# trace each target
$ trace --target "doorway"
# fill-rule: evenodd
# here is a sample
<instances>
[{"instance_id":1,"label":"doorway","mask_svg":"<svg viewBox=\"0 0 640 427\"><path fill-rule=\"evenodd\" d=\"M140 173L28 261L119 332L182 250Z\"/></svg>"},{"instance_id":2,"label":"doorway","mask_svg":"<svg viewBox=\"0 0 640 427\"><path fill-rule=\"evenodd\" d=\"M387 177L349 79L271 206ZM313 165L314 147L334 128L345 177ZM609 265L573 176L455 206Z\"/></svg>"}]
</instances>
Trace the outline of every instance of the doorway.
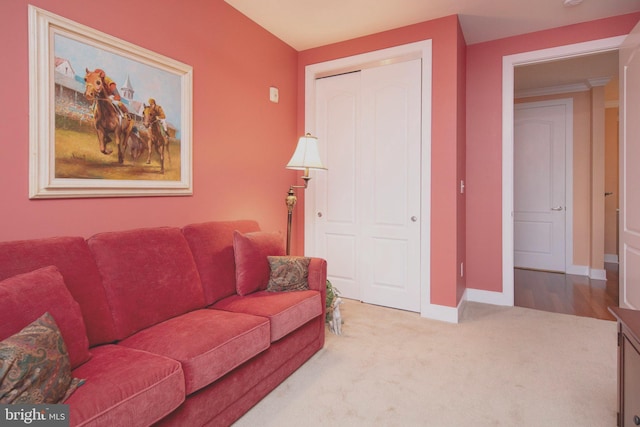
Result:
<instances>
[{"instance_id":1,"label":"doorway","mask_svg":"<svg viewBox=\"0 0 640 427\"><path fill-rule=\"evenodd\" d=\"M514 305L537 310L608 320L615 320L612 314L608 312L608 307L618 306L619 293L618 274L618 264L606 263L607 281L593 280L586 276L572 275L551 272L522 269L514 269L515 298Z\"/></svg>"},{"instance_id":2,"label":"doorway","mask_svg":"<svg viewBox=\"0 0 640 427\"><path fill-rule=\"evenodd\" d=\"M514 68L519 65L530 64L577 56L609 51L618 49L626 37L622 36L588 42L506 56L503 59L503 109L502 178L502 243L503 289L499 303L506 305L514 305L514 221L513 217L514 207L514 148L513 144L514 126Z\"/></svg>"}]
</instances>

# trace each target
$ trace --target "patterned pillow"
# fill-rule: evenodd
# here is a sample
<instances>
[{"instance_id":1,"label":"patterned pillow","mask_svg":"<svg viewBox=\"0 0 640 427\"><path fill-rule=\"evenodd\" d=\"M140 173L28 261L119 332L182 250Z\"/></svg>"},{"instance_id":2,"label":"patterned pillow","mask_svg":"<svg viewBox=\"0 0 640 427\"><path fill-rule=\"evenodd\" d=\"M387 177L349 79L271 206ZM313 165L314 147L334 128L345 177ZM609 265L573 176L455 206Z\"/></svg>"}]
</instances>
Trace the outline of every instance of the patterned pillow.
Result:
<instances>
[{"instance_id":1,"label":"patterned pillow","mask_svg":"<svg viewBox=\"0 0 640 427\"><path fill-rule=\"evenodd\" d=\"M52 316L47 312L38 319L17 333L0 342L0 404L34 404L61 403L85 381L72 377L69 358L65 344L59 329Z\"/></svg>"},{"instance_id":2,"label":"patterned pillow","mask_svg":"<svg viewBox=\"0 0 640 427\"><path fill-rule=\"evenodd\" d=\"M284 256L267 256L270 267L270 278L267 287L267 291L276 292L305 290L309 289L308 280L308 267L311 259L306 257Z\"/></svg>"}]
</instances>

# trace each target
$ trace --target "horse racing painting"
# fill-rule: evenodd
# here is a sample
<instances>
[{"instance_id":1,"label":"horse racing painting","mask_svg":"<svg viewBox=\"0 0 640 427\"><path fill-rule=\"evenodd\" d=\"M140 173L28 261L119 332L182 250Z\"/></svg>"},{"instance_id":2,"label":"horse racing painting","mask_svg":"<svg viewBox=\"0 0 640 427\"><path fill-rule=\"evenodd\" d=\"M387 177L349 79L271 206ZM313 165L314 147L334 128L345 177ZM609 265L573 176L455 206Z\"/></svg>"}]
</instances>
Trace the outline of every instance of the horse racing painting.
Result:
<instances>
[{"instance_id":1,"label":"horse racing painting","mask_svg":"<svg viewBox=\"0 0 640 427\"><path fill-rule=\"evenodd\" d=\"M30 198L150 196L192 194L191 147L192 67L29 5L30 43Z\"/></svg>"}]
</instances>

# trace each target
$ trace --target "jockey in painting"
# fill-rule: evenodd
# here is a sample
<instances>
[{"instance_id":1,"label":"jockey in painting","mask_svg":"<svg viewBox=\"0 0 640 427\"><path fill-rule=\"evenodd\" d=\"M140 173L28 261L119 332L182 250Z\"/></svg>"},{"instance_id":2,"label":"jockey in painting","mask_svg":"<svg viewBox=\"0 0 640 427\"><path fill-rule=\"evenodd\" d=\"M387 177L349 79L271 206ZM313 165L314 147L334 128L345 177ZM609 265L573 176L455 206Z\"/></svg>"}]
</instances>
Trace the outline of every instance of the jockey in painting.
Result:
<instances>
[{"instance_id":1,"label":"jockey in painting","mask_svg":"<svg viewBox=\"0 0 640 427\"><path fill-rule=\"evenodd\" d=\"M166 121L166 115L162 107L156 103L155 99L151 97L148 101L150 107L154 110L157 120L162 124L162 128L164 132L166 138L167 135L168 137L168 131Z\"/></svg>"},{"instance_id":2,"label":"jockey in painting","mask_svg":"<svg viewBox=\"0 0 640 427\"><path fill-rule=\"evenodd\" d=\"M120 101L121 97L117 89L117 84L108 76L106 74L102 69L96 69L95 72L99 73L102 77L104 81L104 85L108 96L115 101Z\"/></svg>"},{"instance_id":3,"label":"jockey in painting","mask_svg":"<svg viewBox=\"0 0 640 427\"><path fill-rule=\"evenodd\" d=\"M95 72L99 74L104 82L104 89L107 97L111 100L113 105L120 116L124 116L128 111L124 105L121 101L121 97L118 91L116 83L110 77L106 75L105 71L101 69L96 69Z\"/></svg>"}]
</instances>

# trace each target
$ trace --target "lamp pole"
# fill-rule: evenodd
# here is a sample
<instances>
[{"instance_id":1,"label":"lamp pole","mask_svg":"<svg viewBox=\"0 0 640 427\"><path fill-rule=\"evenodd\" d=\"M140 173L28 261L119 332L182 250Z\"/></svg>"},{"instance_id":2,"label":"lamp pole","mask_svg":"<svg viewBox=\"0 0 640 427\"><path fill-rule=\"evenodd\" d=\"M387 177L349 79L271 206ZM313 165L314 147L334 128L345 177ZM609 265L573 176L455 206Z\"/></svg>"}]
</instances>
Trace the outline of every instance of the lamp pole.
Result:
<instances>
[{"instance_id":1,"label":"lamp pole","mask_svg":"<svg viewBox=\"0 0 640 427\"><path fill-rule=\"evenodd\" d=\"M287 219L287 230L286 251L286 255L290 255L291 241L292 216L293 210L297 201L297 197L295 195L293 186L291 186L288 192L288 194L285 200L287 207L288 212Z\"/></svg>"}]
</instances>

